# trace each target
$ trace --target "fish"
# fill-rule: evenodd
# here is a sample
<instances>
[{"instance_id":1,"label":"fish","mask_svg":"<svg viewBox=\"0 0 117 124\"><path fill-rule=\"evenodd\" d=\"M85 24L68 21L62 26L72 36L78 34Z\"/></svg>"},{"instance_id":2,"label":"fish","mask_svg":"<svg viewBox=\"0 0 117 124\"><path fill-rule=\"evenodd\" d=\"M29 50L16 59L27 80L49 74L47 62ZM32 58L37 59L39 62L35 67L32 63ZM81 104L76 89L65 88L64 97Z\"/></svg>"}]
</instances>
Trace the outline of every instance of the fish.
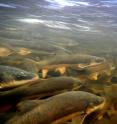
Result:
<instances>
[{"instance_id":1,"label":"fish","mask_svg":"<svg viewBox=\"0 0 117 124\"><path fill-rule=\"evenodd\" d=\"M18 117L16 116L6 122L5 124L14 124L15 121L15 124L59 124L60 122L64 122L68 121L68 120L73 118L75 115L79 115L84 114L84 118L86 114L87 115L100 108L103 108L104 102L104 98L100 97L90 93L81 91L71 91L63 93L62 93L49 98L42 104L36 107L27 113L22 115L23 116Z\"/></svg>"},{"instance_id":2,"label":"fish","mask_svg":"<svg viewBox=\"0 0 117 124\"><path fill-rule=\"evenodd\" d=\"M0 92L0 104L10 104L17 103L17 102L22 100L23 99L30 99L34 98L43 99L53 95L58 94L62 92L73 90L77 90L82 86L82 82L79 80L75 78L71 77L67 77L63 76L63 77L50 78L46 80L38 80L34 83L30 85L28 84L18 87L14 89L12 89L8 91Z\"/></svg>"},{"instance_id":3,"label":"fish","mask_svg":"<svg viewBox=\"0 0 117 124\"><path fill-rule=\"evenodd\" d=\"M19 86L25 84L29 82L33 82L33 81L38 79L39 78L38 75L37 75L33 73L31 73L21 69L9 66L1 65L0 66L0 90L7 88L11 88Z\"/></svg>"}]
</instances>

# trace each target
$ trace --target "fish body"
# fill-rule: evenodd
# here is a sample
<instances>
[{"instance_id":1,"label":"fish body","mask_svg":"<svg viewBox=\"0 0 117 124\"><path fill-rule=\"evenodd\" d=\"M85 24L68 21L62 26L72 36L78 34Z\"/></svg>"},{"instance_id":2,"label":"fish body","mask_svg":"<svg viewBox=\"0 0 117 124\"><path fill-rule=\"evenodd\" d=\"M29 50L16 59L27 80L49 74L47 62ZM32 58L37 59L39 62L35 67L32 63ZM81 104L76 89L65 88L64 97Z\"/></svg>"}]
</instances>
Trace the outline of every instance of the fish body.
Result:
<instances>
[{"instance_id":1,"label":"fish body","mask_svg":"<svg viewBox=\"0 0 117 124\"><path fill-rule=\"evenodd\" d=\"M73 90L77 90L81 87L82 83L81 81L75 78L71 77L58 77L54 78L50 78L46 80L39 80L36 82L30 85L27 85L27 84L23 86L21 86L11 90L2 92L0 94L0 104L11 104L17 102L15 101L19 101L23 99L29 99L36 98L41 99L45 97L54 96L52 95L58 94L62 92Z\"/></svg>"},{"instance_id":2,"label":"fish body","mask_svg":"<svg viewBox=\"0 0 117 124\"><path fill-rule=\"evenodd\" d=\"M62 93L61 94L53 96L53 97L46 99L46 102L34 108L34 109L27 113L22 115L20 118L18 117L17 116L8 121L6 124L14 124L15 121L15 124L49 124L54 123L58 124L58 122L63 122L67 121L73 117L73 114L77 113L78 114L79 112L79 115L83 113L86 114L88 114L99 108L104 104L104 100L103 98L87 92L79 91L72 91L68 92Z\"/></svg>"},{"instance_id":3,"label":"fish body","mask_svg":"<svg viewBox=\"0 0 117 124\"><path fill-rule=\"evenodd\" d=\"M42 78L47 78L47 77L51 71L52 75L55 74L58 76L59 75L68 75L67 71L69 68L73 68L75 67L77 69L81 69L87 66L90 66L92 62L96 64L99 63L106 61L104 60L106 59L94 56L82 54L79 54L75 55L64 55L56 56L52 58L47 61L45 60L41 61L38 63L40 67L40 71L42 74Z\"/></svg>"}]
</instances>

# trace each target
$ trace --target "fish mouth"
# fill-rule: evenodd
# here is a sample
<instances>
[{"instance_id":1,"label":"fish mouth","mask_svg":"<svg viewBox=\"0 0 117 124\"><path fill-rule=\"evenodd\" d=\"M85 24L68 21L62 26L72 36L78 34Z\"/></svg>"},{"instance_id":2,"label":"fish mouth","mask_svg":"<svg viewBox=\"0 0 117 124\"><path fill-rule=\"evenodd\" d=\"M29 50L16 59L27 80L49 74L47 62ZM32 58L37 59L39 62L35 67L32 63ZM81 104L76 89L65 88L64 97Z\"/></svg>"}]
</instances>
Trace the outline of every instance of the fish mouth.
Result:
<instances>
[{"instance_id":1,"label":"fish mouth","mask_svg":"<svg viewBox=\"0 0 117 124\"><path fill-rule=\"evenodd\" d=\"M104 108L106 104L106 99L104 97L100 97L102 98L102 103L100 103L100 104L93 107L91 107L87 108L86 113L87 115L97 110L100 110Z\"/></svg>"},{"instance_id":2,"label":"fish mouth","mask_svg":"<svg viewBox=\"0 0 117 124\"><path fill-rule=\"evenodd\" d=\"M106 99L104 99L104 103L103 101L100 105L98 105L93 108L88 110L87 113L82 120L82 123L80 124L91 124L92 123L96 120L98 120L102 118L104 113L103 110L103 108L104 110L107 104L106 103ZM91 123L87 123L90 121Z\"/></svg>"},{"instance_id":3,"label":"fish mouth","mask_svg":"<svg viewBox=\"0 0 117 124\"><path fill-rule=\"evenodd\" d=\"M14 88L28 83L32 83L39 79L38 75L36 75L36 76L30 79L22 80L14 80L9 82L5 82L0 84L0 90L9 89L10 88Z\"/></svg>"}]
</instances>

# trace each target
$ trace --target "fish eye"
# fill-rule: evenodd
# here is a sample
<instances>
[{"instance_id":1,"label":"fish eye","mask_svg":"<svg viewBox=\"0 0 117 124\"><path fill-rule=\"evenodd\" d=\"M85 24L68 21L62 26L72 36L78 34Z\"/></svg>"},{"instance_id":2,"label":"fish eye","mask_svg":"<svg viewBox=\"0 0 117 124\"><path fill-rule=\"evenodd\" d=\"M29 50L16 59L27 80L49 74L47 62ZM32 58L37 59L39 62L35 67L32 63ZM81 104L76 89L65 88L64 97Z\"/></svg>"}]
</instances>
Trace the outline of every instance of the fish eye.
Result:
<instances>
[{"instance_id":1,"label":"fish eye","mask_svg":"<svg viewBox=\"0 0 117 124\"><path fill-rule=\"evenodd\" d=\"M89 105L89 107L92 107L90 108L94 107L95 104L92 102L90 102Z\"/></svg>"},{"instance_id":2,"label":"fish eye","mask_svg":"<svg viewBox=\"0 0 117 124\"><path fill-rule=\"evenodd\" d=\"M96 105L97 105L103 102L103 99L101 98L97 98L99 99L95 98L93 101L93 104Z\"/></svg>"}]
</instances>

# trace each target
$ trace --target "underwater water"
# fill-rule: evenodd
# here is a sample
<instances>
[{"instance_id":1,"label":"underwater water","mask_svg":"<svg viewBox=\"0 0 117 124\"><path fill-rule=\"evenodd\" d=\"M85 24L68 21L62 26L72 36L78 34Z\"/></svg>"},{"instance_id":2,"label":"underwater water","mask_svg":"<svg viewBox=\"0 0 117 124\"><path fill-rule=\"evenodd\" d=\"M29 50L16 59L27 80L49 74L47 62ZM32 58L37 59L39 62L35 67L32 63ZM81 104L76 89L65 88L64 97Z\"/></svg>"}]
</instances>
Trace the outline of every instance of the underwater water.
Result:
<instances>
[{"instance_id":1,"label":"underwater water","mask_svg":"<svg viewBox=\"0 0 117 124\"><path fill-rule=\"evenodd\" d=\"M61 75L79 78L88 84L84 86L80 89L103 97L105 92L108 93L104 96L109 97L110 104L108 108L104 115L101 119L89 122L92 124L117 124L117 101L115 100L117 97L113 95L117 93L117 40L117 0L0 0L0 65L11 66L15 67L38 74L39 78L50 78L57 77ZM4 75L3 72L0 76L0 83L4 80L8 81L14 78L15 81L25 77L19 74L17 78L15 77ZM81 59L78 55L88 55L89 57ZM68 122L67 124L77 124L77 122ZM76 70L76 65L77 63L80 69ZM0 118L4 118L1 115L1 109L0 114ZM45 67L49 72L44 71ZM0 68L0 73L4 70ZM112 101L115 101L113 106ZM84 124L91 120L86 121ZM4 86L0 84L0 87ZM10 85L7 87L11 87ZM46 98L47 96L43 97Z\"/></svg>"},{"instance_id":2,"label":"underwater water","mask_svg":"<svg viewBox=\"0 0 117 124\"><path fill-rule=\"evenodd\" d=\"M79 52L95 54L100 53L104 53L108 54L112 53L116 53L117 41L117 16L116 12L117 6L117 1L115 0L58 0L27 0L23 1L13 0L0 0L0 36L1 42L6 42L13 45L17 45L23 47L30 46L39 47L40 50L48 51L53 53L57 51L64 52Z\"/></svg>"}]
</instances>

